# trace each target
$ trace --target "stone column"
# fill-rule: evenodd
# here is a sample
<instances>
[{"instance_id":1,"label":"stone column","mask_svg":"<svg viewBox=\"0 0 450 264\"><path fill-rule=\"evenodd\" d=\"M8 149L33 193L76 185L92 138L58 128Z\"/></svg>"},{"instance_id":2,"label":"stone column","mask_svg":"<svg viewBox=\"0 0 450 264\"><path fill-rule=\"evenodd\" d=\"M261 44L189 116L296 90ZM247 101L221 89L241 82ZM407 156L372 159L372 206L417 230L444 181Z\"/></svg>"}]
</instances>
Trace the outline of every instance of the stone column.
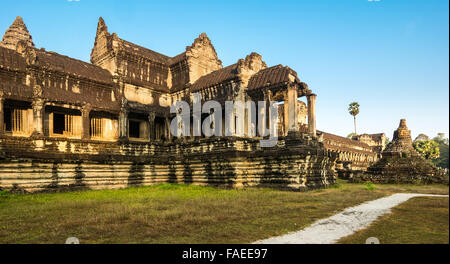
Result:
<instances>
[{"instance_id":1,"label":"stone column","mask_svg":"<svg viewBox=\"0 0 450 264\"><path fill-rule=\"evenodd\" d=\"M35 136L43 136L44 134L44 128L43 126L44 120L43 120L45 104L43 99L36 99L32 102L33 116L33 128L32 135Z\"/></svg>"},{"instance_id":2,"label":"stone column","mask_svg":"<svg viewBox=\"0 0 450 264\"><path fill-rule=\"evenodd\" d=\"M4 100L2 92L0 92L0 136L4 134L5 130L4 123Z\"/></svg>"},{"instance_id":3,"label":"stone column","mask_svg":"<svg viewBox=\"0 0 450 264\"><path fill-rule=\"evenodd\" d=\"M170 121L169 117L166 117L165 120L166 135L166 139L170 141L172 140L172 135L170 129Z\"/></svg>"},{"instance_id":4,"label":"stone column","mask_svg":"<svg viewBox=\"0 0 450 264\"><path fill-rule=\"evenodd\" d=\"M316 136L316 112L315 107L316 95L314 94L312 94L307 96L308 112L308 131L312 136Z\"/></svg>"},{"instance_id":5,"label":"stone column","mask_svg":"<svg viewBox=\"0 0 450 264\"><path fill-rule=\"evenodd\" d=\"M288 132L289 128L288 119L289 113L288 108L289 102L287 90L282 93L284 94L284 98L283 111L284 111L283 116L284 134L286 136Z\"/></svg>"},{"instance_id":6,"label":"stone column","mask_svg":"<svg viewBox=\"0 0 450 264\"><path fill-rule=\"evenodd\" d=\"M296 85L292 85L288 87L287 98L288 96L288 106L287 104L288 112L288 132L298 132L299 130L298 125L297 110L298 90ZM286 104L285 102L285 106L286 108Z\"/></svg>"},{"instance_id":7,"label":"stone column","mask_svg":"<svg viewBox=\"0 0 450 264\"><path fill-rule=\"evenodd\" d=\"M81 134L82 139L87 140L91 139L90 138L90 117L91 105L87 104L81 109L81 113L82 115L81 120L82 124L81 125L82 129Z\"/></svg>"},{"instance_id":8,"label":"stone column","mask_svg":"<svg viewBox=\"0 0 450 264\"><path fill-rule=\"evenodd\" d=\"M267 91L265 95L266 113L265 111L266 124L266 128L269 129L269 135L273 125L271 122L270 117L270 102L272 98L272 93L271 91Z\"/></svg>"},{"instance_id":9,"label":"stone column","mask_svg":"<svg viewBox=\"0 0 450 264\"><path fill-rule=\"evenodd\" d=\"M155 122L155 118L156 116L154 112L150 112L148 116L149 122L149 134L150 140L154 140L156 139Z\"/></svg>"},{"instance_id":10,"label":"stone column","mask_svg":"<svg viewBox=\"0 0 450 264\"><path fill-rule=\"evenodd\" d=\"M224 117L224 125L222 131L222 135L227 136L235 136L237 131L236 132L235 121L235 113L233 108L228 114L225 110Z\"/></svg>"},{"instance_id":11,"label":"stone column","mask_svg":"<svg viewBox=\"0 0 450 264\"><path fill-rule=\"evenodd\" d=\"M120 139L124 139L128 138L128 109L124 108L122 108L119 114L119 137Z\"/></svg>"}]
</instances>

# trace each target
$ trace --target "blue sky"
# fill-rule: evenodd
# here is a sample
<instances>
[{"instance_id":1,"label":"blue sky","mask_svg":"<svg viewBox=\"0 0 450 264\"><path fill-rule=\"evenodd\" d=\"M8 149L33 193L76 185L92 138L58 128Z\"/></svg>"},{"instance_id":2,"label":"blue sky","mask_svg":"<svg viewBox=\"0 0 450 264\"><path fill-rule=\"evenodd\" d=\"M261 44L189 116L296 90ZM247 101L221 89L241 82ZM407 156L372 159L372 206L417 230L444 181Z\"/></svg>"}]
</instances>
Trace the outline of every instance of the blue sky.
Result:
<instances>
[{"instance_id":1,"label":"blue sky","mask_svg":"<svg viewBox=\"0 0 450 264\"><path fill-rule=\"evenodd\" d=\"M93 45L98 17L104 18L111 32L115 32L122 38L169 56L174 56L182 52L201 32L206 32L211 39L224 66L234 63L253 51L260 53L268 65L284 64L292 67L317 95L317 129L345 136L353 131L353 120L346 110L351 101L358 101L362 107L357 119L358 133L372 133L385 132L390 139L401 118L406 118L414 137L421 132L433 137L439 132L449 133L449 2L442 0L390 0L370 1L366 0L250 1L167 1L61 0L37 0L21 1L3 0L0 12L0 34L4 32L18 15L22 16L37 46L82 60L89 61L90 52Z\"/></svg>"}]
</instances>

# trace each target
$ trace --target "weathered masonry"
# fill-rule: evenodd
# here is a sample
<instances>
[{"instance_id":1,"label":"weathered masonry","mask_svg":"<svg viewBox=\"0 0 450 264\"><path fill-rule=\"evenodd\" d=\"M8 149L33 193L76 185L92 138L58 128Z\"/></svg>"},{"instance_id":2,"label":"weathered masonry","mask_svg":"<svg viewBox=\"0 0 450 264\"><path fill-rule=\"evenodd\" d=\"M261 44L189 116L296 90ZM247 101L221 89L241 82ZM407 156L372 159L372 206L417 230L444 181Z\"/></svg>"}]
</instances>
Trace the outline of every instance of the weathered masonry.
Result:
<instances>
[{"instance_id":1,"label":"weathered masonry","mask_svg":"<svg viewBox=\"0 0 450 264\"><path fill-rule=\"evenodd\" d=\"M32 38L21 18L17 17L0 42L0 188L30 191L43 191L58 188L114 188L170 182L219 185L232 187L249 186L269 186L299 190L332 185L336 178L336 164L342 170L352 170L351 162L359 169L364 169L378 158L378 153L365 143L353 140L343 142L338 138L316 130L315 102L316 96L298 77L297 73L288 67L280 65L268 67L259 54L253 53L224 68L209 38L203 33L182 53L172 58L119 38L117 34L109 32L104 20L100 17L90 63L85 62L42 49L35 48ZM226 101L273 101L284 102L279 105L278 128L280 137L275 148L260 148L258 138L251 138L247 126L237 128L236 116L223 116L223 122L230 122L234 129L232 137L195 137L173 138L169 128L172 117L169 110L173 102L183 100L192 104L194 93L200 93L204 100L215 100L224 105ZM266 118L257 121L268 129L275 125ZM306 97L306 104L299 98Z\"/></svg>"}]
</instances>

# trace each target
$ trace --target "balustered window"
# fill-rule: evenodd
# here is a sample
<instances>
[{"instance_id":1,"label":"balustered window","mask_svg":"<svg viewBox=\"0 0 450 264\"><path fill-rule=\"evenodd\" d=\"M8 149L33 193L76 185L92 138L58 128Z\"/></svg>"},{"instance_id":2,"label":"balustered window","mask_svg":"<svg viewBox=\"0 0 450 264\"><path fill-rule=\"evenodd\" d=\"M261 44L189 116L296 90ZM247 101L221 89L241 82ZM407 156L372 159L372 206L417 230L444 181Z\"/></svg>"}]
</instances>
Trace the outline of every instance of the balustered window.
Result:
<instances>
[{"instance_id":1,"label":"balustered window","mask_svg":"<svg viewBox=\"0 0 450 264\"><path fill-rule=\"evenodd\" d=\"M6 102L3 110L4 124L3 128L5 132L10 134L14 136L27 136L31 134L33 125L33 116L31 106L29 103L21 102L10 102Z\"/></svg>"}]
</instances>

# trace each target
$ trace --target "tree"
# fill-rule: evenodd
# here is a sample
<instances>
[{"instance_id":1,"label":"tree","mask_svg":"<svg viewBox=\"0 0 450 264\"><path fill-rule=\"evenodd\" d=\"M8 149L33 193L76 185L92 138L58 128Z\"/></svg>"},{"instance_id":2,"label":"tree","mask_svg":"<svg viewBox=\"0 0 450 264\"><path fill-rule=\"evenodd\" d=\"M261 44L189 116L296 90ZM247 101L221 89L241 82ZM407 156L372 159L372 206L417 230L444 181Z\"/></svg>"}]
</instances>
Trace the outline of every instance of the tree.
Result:
<instances>
[{"instance_id":1,"label":"tree","mask_svg":"<svg viewBox=\"0 0 450 264\"><path fill-rule=\"evenodd\" d=\"M433 140L420 140L414 142L413 145L417 152L418 152L423 155L426 159L436 159L440 157L440 153L439 144Z\"/></svg>"},{"instance_id":2,"label":"tree","mask_svg":"<svg viewBox=\"0 0 450 264\"><path fill-rule=\"evenodd\" d=\"M433 138L433 139L439 146L440 153L440 157L436 159L432 160L436 165L437 166L444 168L449 168L449 139L445 138L445 134L443 133L438 133L437 137Z\"/></svg>"},{"instance_id":3,"label":"tree","mask_svg":"<svg viewBox=\"0 0 450 264\"><path fill-rule=\"evenodd\" d=\"M356 117L359 113L360 109L359 111L360 104L359 106L358 102L353 102L349 104L349 106L348 110L351 116L352 115L354 118L354 126L355 132L353 133L357 134L356 127Z\"/></svg>"},{"instance_id":4,"label":"tree","mask_svg":"<svg viewBox=\"0 0 450 264\"><path fill-rule=\"evenodd\" d=\"M438 133L436 137L432 139L439 144L442 144L440 143L447 145L449 145L449 139L447 138L445 138L445 134L443 133Z\"/></svg>"}]
</instances>

